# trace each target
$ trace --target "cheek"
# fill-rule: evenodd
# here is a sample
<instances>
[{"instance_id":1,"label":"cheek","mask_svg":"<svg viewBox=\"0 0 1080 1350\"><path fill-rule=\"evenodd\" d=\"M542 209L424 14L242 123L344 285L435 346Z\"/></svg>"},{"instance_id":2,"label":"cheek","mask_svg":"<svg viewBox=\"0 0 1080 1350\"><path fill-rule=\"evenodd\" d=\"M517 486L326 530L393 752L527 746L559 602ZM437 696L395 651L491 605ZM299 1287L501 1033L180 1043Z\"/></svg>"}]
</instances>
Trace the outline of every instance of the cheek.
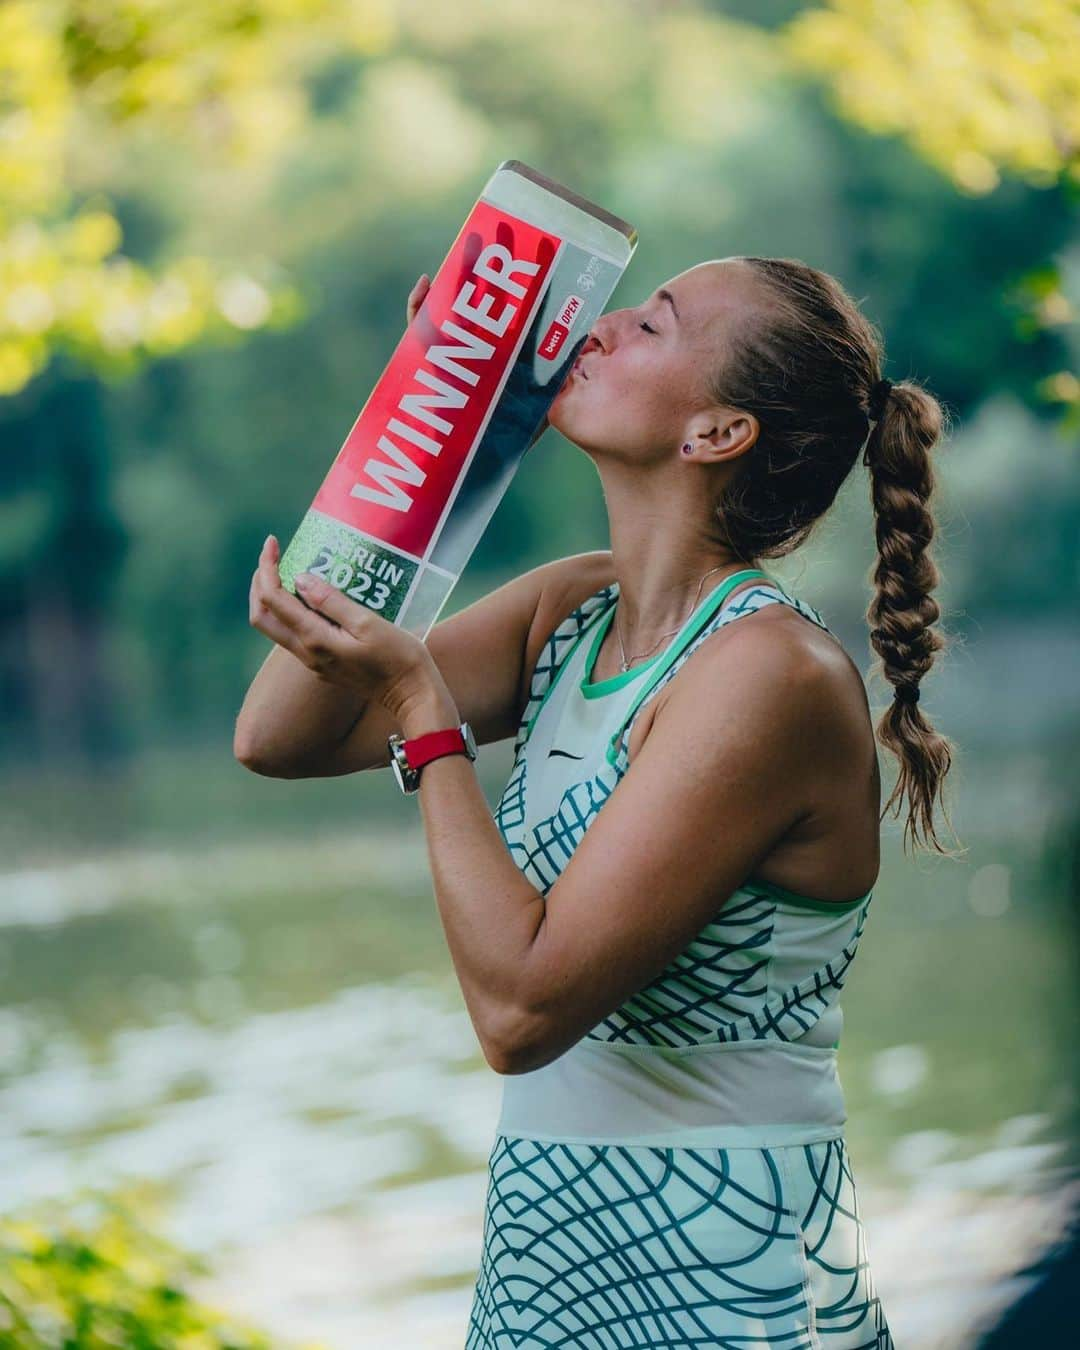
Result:
<instances>
[{"instance_id":1,"label":"cheek","mask_svg":"<svg viewBox=\"0 0 1080 1350\"><path fill-rule=\"evenodd\" d=\"M682 383L685 379L685 369L675 369L655 353L642 349L618 351L590 381L578 376L567 381L549 410L548 423L577 442L611 445L654 445L677 434L678 411L682 404Z\"/></svg>"},{"instance_id":2,"label":"cheek","mask_svg":"<svg viewBox=\"0 0 1080 1350\"><path fill-rule=\"evenodd\" d=\"M610 386L605 382L605 394L609 396L613 405L625 415L632 412L634 418L644 425L659 428L671 419L674 409L680 401L682 372L670 368L669 364L645 351L633 353L633 359L627 359L618 370L605 371L605 377L610 376Z\"/></svg>"}]
</instances>

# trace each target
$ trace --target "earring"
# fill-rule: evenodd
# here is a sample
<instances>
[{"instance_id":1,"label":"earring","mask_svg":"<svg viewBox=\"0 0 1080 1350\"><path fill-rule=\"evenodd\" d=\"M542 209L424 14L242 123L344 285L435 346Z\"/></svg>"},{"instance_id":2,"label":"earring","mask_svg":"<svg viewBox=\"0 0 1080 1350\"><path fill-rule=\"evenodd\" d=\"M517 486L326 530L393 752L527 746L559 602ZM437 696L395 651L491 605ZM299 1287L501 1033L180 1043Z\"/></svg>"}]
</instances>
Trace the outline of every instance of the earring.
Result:
<instances>
[{"instance_id":1,"label":"earring","mask_svg":"<svg viewBox=\"0 0 1080 1350\"><path fill-rule=\"evenodd\" d=\"M683 444L682 449L683 453L692 453L693 448L691 443L688 442Z\"/></svg>"}]
</instances>

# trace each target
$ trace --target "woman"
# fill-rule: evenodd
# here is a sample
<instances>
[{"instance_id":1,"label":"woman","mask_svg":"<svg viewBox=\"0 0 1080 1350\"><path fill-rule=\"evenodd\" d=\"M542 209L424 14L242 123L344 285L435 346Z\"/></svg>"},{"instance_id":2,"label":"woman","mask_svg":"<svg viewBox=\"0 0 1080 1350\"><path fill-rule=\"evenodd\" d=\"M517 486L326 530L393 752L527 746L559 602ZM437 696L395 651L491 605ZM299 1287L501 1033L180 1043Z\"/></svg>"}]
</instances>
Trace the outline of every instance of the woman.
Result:
<instances>
[{"instance_id":1,"label":"woman","mask_svg":"<svg viewBox=\"0 0 1080 1350\"><path fill-rule=\"evenodd\" d=\"M609 512L611 551L577 556L544 576L525 634L513 771L492 821L469 758L452 752L422 768L420 794L437 902L467 1006L488 1060L504 1077L503 1105L491 1157L482 1253L467 1336L468 1350L504 1347L892 1346L872 1275L843 1128L846 1117L836 1064L842 1014L837 1000L864 928L879 866L880 789L874 729L860 673L812 607L788 594L757 565L792 551L824 515L861 452L870 469L879 555L868 619L894 697L875 734L900 760L893 800L907 797L909 828L942 852L931 820L951 751L918 708L919 682L944 642L935 625L931 450L943 427L942 407L917 384L881 381L878 334L835 280L794 260L734 257L689 268L637 306L602 316L550 411L548 421L595 461ZM238 722L237 755L263 773L337 772L388 762L375 748L390 728L412 737L455 726L469 709L492 741L512 726L481 702L480 687L502 678L478 648L469 672L439 631L480 634L467 610L433 629L426 647L317 582L304 590L306 607L281 590L268 546L252 584L252 622L292 653L291 685ZM339 719L316 767L294 739L291 756L266 735L319 686L321 727Z\"/></svg>"}]
</instances>

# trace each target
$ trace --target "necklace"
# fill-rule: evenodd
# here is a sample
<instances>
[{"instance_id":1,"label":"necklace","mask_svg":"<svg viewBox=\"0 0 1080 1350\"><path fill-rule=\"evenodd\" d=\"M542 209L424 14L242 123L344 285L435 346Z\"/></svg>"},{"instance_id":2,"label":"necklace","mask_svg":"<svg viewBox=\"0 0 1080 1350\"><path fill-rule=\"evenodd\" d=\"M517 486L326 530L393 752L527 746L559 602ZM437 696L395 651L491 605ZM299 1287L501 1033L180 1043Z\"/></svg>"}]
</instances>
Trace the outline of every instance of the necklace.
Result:
<instances>
[{"instance_id":1,"label":"necklace","mask_svg":"<svg viewBox=\"0 0 1080 1350\"><path fill-rule=\"evenodd\" d=\"M662 635L653 646L645 652L627 659L616 612L615 619L615 626L622 657L621 669L624 674L629 668L631 662L647 655L666 638L678 632L683 625L679 625L676 629ZM691 609L690 614L696 608L703 584L705 579L729 564L722 564L703 575L701 579L696 597Z\"/></svg>"}]
</instances>

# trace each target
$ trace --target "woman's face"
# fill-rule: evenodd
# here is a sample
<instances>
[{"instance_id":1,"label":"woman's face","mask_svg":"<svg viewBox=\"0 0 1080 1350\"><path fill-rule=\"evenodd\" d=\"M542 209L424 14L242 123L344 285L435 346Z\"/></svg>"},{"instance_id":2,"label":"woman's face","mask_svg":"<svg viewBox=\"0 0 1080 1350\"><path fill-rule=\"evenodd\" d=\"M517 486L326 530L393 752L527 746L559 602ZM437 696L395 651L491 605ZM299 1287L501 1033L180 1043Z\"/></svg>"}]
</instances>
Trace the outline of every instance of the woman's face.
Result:
<instances>
[{"instance_id":1,"label":"woman's face","mask_svg":"<svg viewBox=\"0 0 1080 1350\"><path fill-rule=\"evenodd\" d=\"M753 278L750 266L734 258L702 263L672 278L636 307L610 311L599 318L582 347L574 368L548 411L548 423L586 452L598 451L647 462L668 457L696 433L707 434L710 427L708 384L722 360L726 337L737 332L753 309Z\"/></svg>"}]
</instances>

